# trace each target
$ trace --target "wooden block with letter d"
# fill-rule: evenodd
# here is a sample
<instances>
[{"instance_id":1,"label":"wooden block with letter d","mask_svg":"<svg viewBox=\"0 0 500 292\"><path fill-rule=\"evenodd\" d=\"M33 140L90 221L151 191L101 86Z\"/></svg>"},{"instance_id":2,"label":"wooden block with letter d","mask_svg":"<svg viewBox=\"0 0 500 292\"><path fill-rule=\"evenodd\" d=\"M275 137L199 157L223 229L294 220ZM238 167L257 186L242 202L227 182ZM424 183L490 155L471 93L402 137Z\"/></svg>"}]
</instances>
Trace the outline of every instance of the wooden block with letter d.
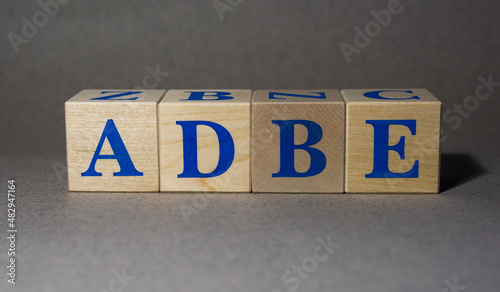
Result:
<instances>
[{"instance_id":1,"label":"wooden block with letter d","mask_svg":"<svg viewBox=\"0 0 500 292\"><path fill-rule=\"evenodd\" d=\"M359 193L437 193L439 189L440 141L441 102L437 99L426 89L346 89L341 91L346 103L346 192Z\"/></svg>"},{"instance_id":2,"label":"wooden block with letter d","mask_svg":"<svg viewBox=\"0 0 500 292\"><path fill-rule=\"evenodd\" d=\"M338 90L329 89L325 90L255 90L252 105L252 191L257 192L316 193L342 193L344 186L345 104Z\"/></svg>"},{"instance_id":3,"label":"wooden block with letter d","mask_svg":"<svg viewBox=\"0 0 500 292\"><path fill-rule=\"evenodd\" d=\"M68 181L70 191L135 192L159 192L159 176L157 125L157 105L165 93L165 90L83 90L65 103L65 114L67 147Z\"/></svg>"},{"instance_id":4,"label":"wooden block with letter d","mask_svg":"<svg viewBox=\"0 0 500 292\"><path fill-rule=\"evenodd\" d=\"M160 172L160 191L195 192L250 192L250 130L251 90L169 90L159 105Z\"/></svg>"}]
</instances>

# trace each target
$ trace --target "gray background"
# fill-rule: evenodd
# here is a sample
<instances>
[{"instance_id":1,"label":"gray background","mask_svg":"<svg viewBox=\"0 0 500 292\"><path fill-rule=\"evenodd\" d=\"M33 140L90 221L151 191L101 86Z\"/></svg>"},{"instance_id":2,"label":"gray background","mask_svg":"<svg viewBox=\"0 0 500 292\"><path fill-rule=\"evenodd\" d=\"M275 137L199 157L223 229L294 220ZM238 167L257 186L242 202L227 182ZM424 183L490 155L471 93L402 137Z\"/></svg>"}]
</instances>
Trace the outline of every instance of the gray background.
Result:
<instances>
[{"instance_id":1,"label":"gray background","mask_svg":"<svg viewBox=\"0 0 500 292\"><path fill-rule=\"evenodd\" d=\"M290 291L293 285L281 282L283 273L312 254L317 245L316 238L329 236L340 245L330 257L300 282L299 291L451 291L447 284L456 281L466 291L498 291L500 286L499 161L498 117L500 86L458 125L453 122L443 121L442 193L434 195L185 194L151 194L67 193L65 170L64 101L85 88L133 88L141 85L150 67L170 74L157 80L156 88L387 88L426 87L441 100L445 111L463 103L475 90L480 75L500 81L499 1L401 1L403 10L348 63L339 48L341 42L353 43L355 25L362 28L373 19L369 11L386 9L388 1L243 1L219 18L211 1L69 1L15 53L6 35L10 32L20 35L24 17L30 20L42 8L34 1L3 0L0 5L1 22L0 63L0 178L6 194L8 177L17 180L18 284L12 286L6 282L6 268L1 268L0 291L102 291L122 268L135 278L126 283L124 291ZM6 216L2 216L0 266L7 265ZM196 207L193 197L208 205L185 220L179 206ZM5 215L7 204L5 195L0 203Z\"/></svg>"}]
</instances>

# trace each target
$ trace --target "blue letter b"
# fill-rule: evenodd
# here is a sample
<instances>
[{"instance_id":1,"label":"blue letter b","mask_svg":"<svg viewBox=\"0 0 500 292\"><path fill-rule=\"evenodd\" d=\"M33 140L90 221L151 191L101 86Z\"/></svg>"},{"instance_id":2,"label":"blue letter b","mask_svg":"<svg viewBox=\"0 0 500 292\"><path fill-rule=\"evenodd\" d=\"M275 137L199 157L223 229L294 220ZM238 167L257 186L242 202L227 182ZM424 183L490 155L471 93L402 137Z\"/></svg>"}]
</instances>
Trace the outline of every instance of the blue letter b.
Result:
<instances>
[{"instance_id":1,"label":"blue letter b","mask_svg":"<svg viewBox=\"0 0 500 292\"><path fill-rule=\"evenodd\" d=\"M200 101L209 100L207 101L214 100L229 100L233 99L230 92L207 91L206 91L185 91L185 93L190 93L190 96L186 99L180 99L183 101L187 100L194 101ZM205 97L210 97L208 98L203 98Z\"/></svg>"},{"instance_id":2,"label":"blue letter b","mask_svg":"<svg viewBox=\"0 0 500 292\"><path fill-rule=\"evenodd\" d=\"M319 142L322 138L323 132L321 126L314 122L306 120L272 120L272 124L277 124L280 128L280 169L278 173L272 174L272 177L308 177L316 175L322 172L326 166L326 157L322 151L311 147ZM311 160L309 169L304 172L297 172L295 168L295 162L294 158L296 149L305 150L309 155ZM295 144L294 127L296 125L301 125L307 128L308 134L307 140L303 144L297 145Z\"/></svg>"}]
</instances>

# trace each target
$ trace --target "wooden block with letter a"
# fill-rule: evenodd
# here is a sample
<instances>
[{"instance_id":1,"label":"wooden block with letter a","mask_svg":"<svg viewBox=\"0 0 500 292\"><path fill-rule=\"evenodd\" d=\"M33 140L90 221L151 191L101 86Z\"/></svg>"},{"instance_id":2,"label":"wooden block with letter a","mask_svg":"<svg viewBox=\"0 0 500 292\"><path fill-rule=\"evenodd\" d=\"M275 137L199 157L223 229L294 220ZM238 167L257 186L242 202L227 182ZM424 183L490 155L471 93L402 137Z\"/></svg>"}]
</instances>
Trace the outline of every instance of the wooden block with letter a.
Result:
<instances>
[{"instance_id":1,"label":"wooden block with letter a","mask_svg":"<svg viewBox=\"0 0 500 292\"><path fill-rule=\"evenodd\" d=\"M159 105L160 172L160 191L230 192L250 192L250 130L251 90L169 90Z\"/></svg>"},{"instance_id":2,"label":"wooden block with letter a","mask_svg":"<svg viewBox=\"0 0 500 292\"><path fill-rule=\"evenodd\" d=\"M425 89L346 89L341 91L346 103L346 192L359 193L437 193L439 189L440 139L440 126L441 102Z\"/></svg>"},{"instance_id":3,"label":"wooden block with letter a","mask_svg":"<svg viewBox=\"0 0 500 292\"><path fill-rule=\"evenodd\" d=\"M66 137L67 145L68 181L70 191L135 192L159 192L159 176L157 125L157 105L165 93L165 90L83 90L65 103Z\"/></svg>"},{"instance_id":4,"label":"wooden block with letter a","mask_svg":"<svg viewBox=\"0 0 500 292\"><path fill-rule=\"evenodd\" d=\"M252 105L252 191L257 192L317 193L342 193L344 185L345 105L339 91L332 89L325 90L255 90Z\"/></svg>"}]
</instances>

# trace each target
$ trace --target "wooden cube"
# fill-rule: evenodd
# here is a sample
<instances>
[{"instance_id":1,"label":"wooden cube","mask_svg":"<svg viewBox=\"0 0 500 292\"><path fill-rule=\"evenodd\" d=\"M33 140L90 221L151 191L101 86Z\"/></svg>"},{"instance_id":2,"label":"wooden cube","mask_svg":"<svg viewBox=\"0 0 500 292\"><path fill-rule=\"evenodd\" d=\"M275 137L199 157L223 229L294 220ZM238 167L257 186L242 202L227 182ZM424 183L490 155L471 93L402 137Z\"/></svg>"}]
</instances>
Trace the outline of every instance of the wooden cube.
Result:
<instances>
[{"instance_id":1,"label":"wooden cube","mask_svg":"<svg viewBox=\"0 0 500 292\"><path fill-rule=\"evenodd\" d=\"M157 134L157 105L165 93L165 90L83 90L65 103L68 175L69 191L136 192L159 192L159 185L158 141Z\"/></svg>"},{"instance_id":2,"label":"wooden cube","mask_svg":"<svg viewBox=\"0 0 500 292\"><path fill-rule=\"evenodd\" d=\"M250 112L251 90L169 90L159 105L160 172L160 188L162 192L170 191L215 192L250 192Z\"/></svg>"},{"instance_id":3,"label":"wooden cube","mask_svg":"<svg viewBox=\"0 0 500 292\"><path fill-rule=\"evenodd\" d=\"M342 193L344 188L345 105L339 91L334 89L324 90L258 90L254 92L252 107L252 191L257 192L316 193Z\"/></svg>"},{"instance_id":4,"label":"wooden cube","mask_svg":"<svg viewBox=\"0 0 500 292\"><path fill-rule=\"evenodd\" d=\"M347 126L346 135L346 192L364 193L437 193L439 189L440 140L440 124L441 102L425 89L346 89L341 91L346 103Z\"/></svg>"}]
</instances>

